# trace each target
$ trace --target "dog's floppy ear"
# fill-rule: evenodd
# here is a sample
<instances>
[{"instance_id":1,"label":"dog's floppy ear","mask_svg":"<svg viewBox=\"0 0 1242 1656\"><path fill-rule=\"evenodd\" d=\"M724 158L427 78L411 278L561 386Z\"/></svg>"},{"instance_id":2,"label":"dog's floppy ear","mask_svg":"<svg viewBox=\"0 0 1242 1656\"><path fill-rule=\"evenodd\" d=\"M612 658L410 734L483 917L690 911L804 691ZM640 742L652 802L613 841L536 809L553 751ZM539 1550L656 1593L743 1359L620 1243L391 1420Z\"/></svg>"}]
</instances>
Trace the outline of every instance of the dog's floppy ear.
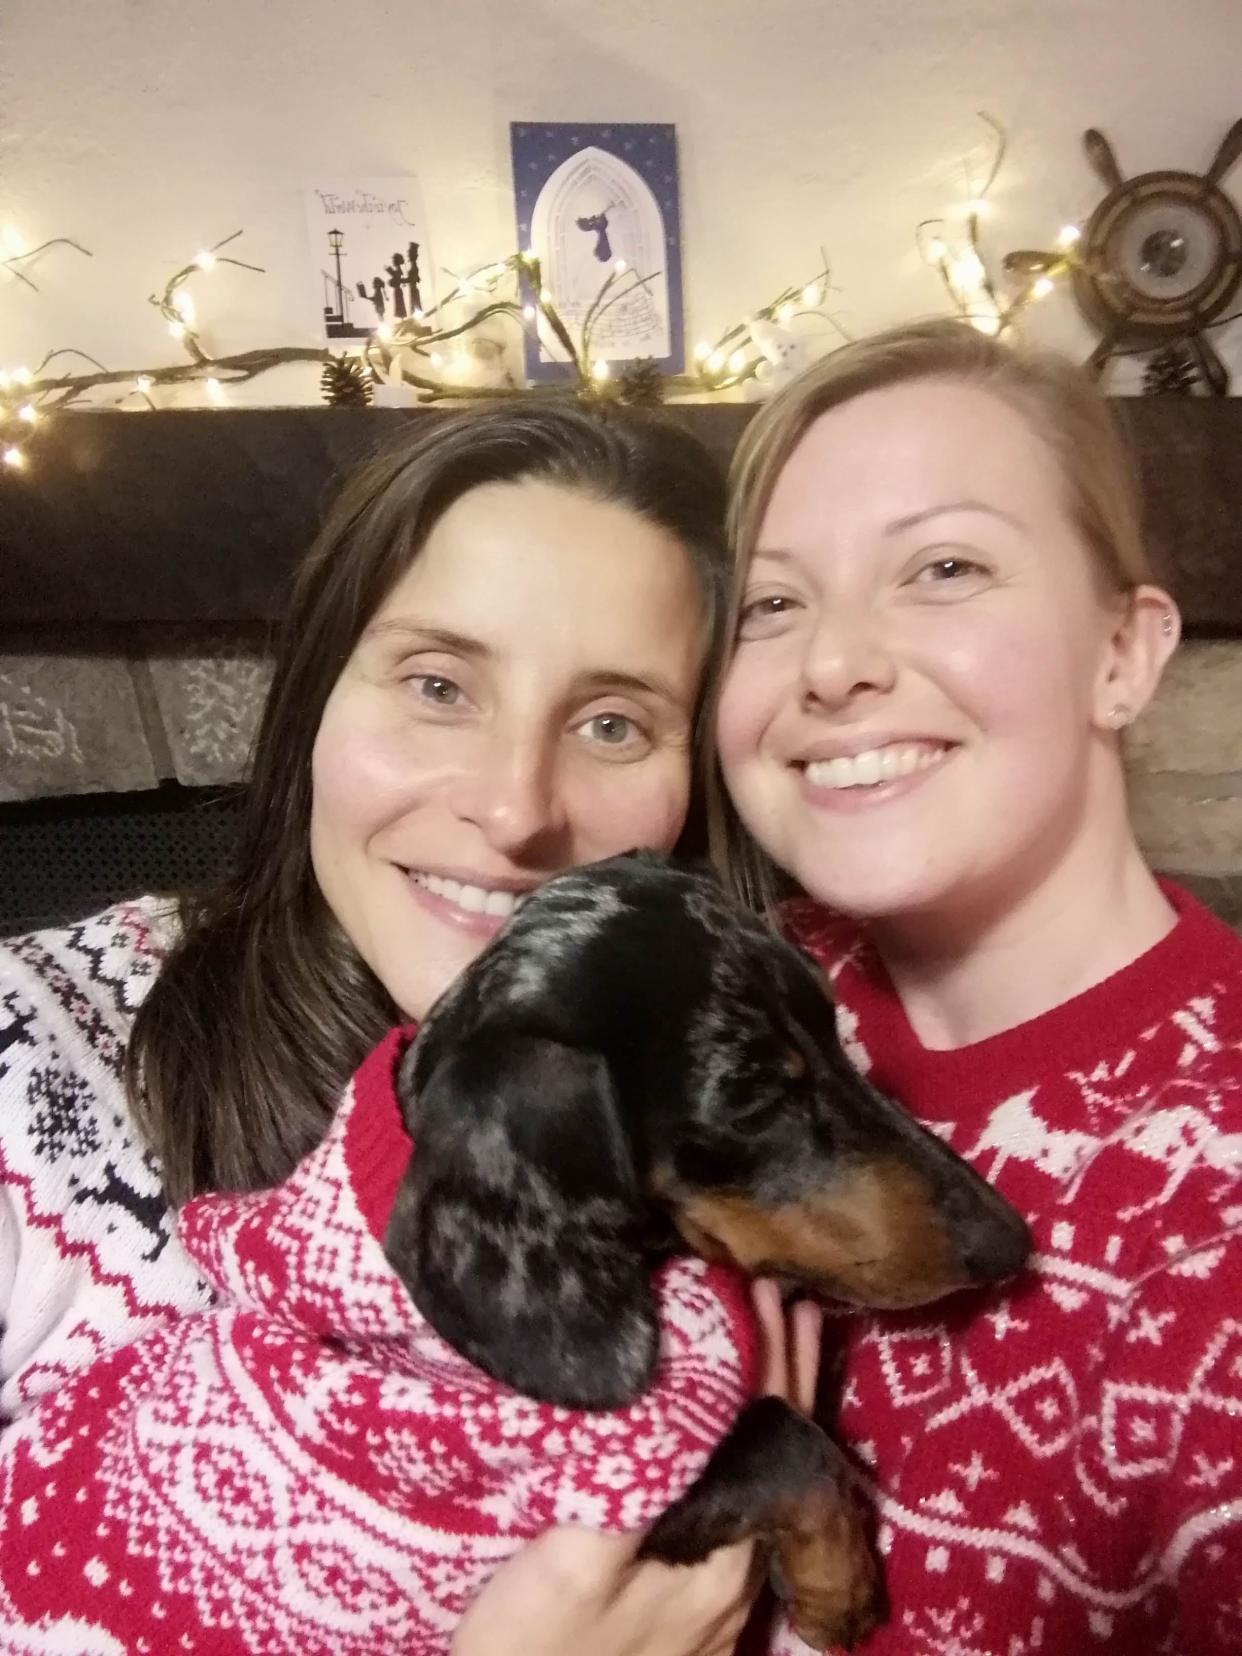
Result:
<instances>
[{"instance_id":1,"label":"dog's floppy ear","mask_svg":"<svg viewBox=\"0 0 1242 1656\"><path fill-rule=\"evenodd\" d=\"M612 1081L601 1056L553 1040L484 1028L433 1067L403 1107L413 1127L414 1153L395 1202L385 1239L385 1252L428 1322L459 1352L498 1379L534 1398L577 1407L616 1407L639 1395L650 1379L657 1356L658 1332L642 1249L642 1209L631 1152L620 1122Z\"/></svg>"}]
</instances>

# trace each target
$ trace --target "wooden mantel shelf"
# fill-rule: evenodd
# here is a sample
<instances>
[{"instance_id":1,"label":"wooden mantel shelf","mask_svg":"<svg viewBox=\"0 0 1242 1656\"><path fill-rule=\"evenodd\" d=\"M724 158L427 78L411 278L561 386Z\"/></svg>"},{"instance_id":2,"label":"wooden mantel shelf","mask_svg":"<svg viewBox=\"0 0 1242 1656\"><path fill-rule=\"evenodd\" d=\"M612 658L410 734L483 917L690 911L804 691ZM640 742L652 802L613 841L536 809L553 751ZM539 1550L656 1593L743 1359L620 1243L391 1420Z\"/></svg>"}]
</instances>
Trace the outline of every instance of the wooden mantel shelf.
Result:
<instances>
[{"instance_id":1,"label":"wooden mantel shelf","mask_svg":"<svg viewBox=\"0 0 1242 1656\"><path fill-rule=\"evenodd\" d=\"M65 413L32 443L30 469L0 474L0 627L10 641L28 629L73 629L151 624L234 626L270 620L280 613L291 569L311 538L340 472L384 442L403 421L443 418L442 410L298 409ZM1133 399L1116 404L1138 460L1146 492L1150 542L1160 573L1176 592L1190 628L1204 635L1242 636L1242 399ZM668 415L694 430L726 460L754 407L716 404L669 408Z\"/></svg>"}]
</instances>

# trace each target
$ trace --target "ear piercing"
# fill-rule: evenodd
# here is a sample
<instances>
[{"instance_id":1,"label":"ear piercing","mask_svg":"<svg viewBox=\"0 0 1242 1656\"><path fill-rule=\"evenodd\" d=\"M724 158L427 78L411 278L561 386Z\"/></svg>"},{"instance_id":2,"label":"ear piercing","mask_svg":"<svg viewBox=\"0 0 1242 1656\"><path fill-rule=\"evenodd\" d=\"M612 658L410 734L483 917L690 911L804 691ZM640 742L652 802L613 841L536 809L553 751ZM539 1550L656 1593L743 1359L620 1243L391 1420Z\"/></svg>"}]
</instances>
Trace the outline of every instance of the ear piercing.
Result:
<instances>
[{"instance_id":1,"label":"ear piercing","mask_svg":"<svg viewBox=\"0 0 1242 1656\"><path fill-rule=\"evenodd\" d=\"M1162 616L1161 626L1163 635L1167 637L1171 637L1175 631L1174 622L1174 618L1171 612L1166 610Z\"/></svg>"},{"instance_id":2,"label":"ear piercing","mask_svg":"<svg viewBox=\"0 0 1242 1656\"><path fill-rule=\"evenodd\" d=\"M1129 724L1132 716L1131 710L1127 704L1118 702L1110 710L1108 716L1108 724L1115 729L1120 729Z\"/></svg>"}]
</instances>

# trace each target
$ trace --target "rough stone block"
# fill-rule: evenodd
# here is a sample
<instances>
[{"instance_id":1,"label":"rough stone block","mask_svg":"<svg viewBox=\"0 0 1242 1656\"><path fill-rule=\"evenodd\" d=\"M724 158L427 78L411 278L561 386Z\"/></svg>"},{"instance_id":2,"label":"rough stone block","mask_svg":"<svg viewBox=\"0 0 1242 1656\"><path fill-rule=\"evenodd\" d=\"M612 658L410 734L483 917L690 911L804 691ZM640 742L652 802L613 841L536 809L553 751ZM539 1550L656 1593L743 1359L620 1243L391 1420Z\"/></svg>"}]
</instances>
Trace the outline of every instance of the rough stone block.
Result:
<instances>
[{"instance_id":1,"label":"rough stone block","mask_svg":"<svg viewBox=\"0 0 1242 1656\"><path fill-rule=\"evenodd\" d=\"M124 660L78 655L16 654L0 656L0 801L9 802L46 796L153 788L158 782L129 672Z\"/></svg>"},{"instance_id":2,"label":"rough stone block","mask_svg":"<svg viewBox=\"0 0 1242 1656\"><path fill-rule=\"evenodd\" d=\"M1131 807L1140 843L1154 867L1170 873L1197 873L1216 876L1242 875L1242 771L1236 773L1206 777L1164 772L1131 776Z\"/></svg>"},{"instance_id":3,"label":"rough stone block","mask_svg":"<svg viewBox=\"0 0 1242 1656\"><path fill-rule=\"evenodd\" d=\"M1203 774L1242 771L1242 642L1191 642L1182 645L1168 666L1158 696L1127 736L1127 757L1136 769Z\"/></svg>"},{"instance_id":4,"label":"rough stone block","mask_svg":"<svg viewBox=\"0 0 1242 1656\"><path fill-rule=\"evenodd\" d=\"M244 778L271 674L271 660L253 647L214 641L200 650L153 651L147 659L155 696L177 779L186 786L228 785Z\"/></svg>"}]
</instances>

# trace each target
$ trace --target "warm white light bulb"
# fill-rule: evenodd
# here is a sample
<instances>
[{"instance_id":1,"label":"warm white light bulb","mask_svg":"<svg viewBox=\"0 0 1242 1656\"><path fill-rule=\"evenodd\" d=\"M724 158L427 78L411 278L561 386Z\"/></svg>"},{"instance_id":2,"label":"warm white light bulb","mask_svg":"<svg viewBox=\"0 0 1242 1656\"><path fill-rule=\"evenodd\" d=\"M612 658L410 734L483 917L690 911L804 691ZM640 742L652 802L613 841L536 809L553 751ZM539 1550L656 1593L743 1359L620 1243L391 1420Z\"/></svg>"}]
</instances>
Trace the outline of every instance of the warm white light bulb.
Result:
<instances>
[{"instance_id":1,"label":"warm white light bulb","mask_svg":"<svg viewBox=\"0 0 1242 1656\"><path fill-rule=\"evenodd\" d=\"M695 360L701 362L705 360L711 355L712 347L708 342L700 340L694 347L694 356Z\"/></svg>"},{"instance_id":2,"label":"warm white light bulb","mask_svg":"<svg viewBox=\"0 0 1242 1656\"><path fill-rule=\"evenodd\" d=\"M376 337L382 342L390 342L393 336L393 329L391 324L386 321L381 321L378 325L375 330Z\"/></svg>"},{"instance_id":3,"label":"warm white light bulb","mask_svg":"<svg viewBox=\"0 0 1242 1656\"><path fill-rule=\"evenodd\" d=\"M820 289L818 283L809 283L802 291L802 299L805 305L813 307L817 306L820 300Z\"/></svg>"},{"instance_id":4,"label":"warm white light bulb","mask_svg":"<svg viewBox=\"0 0 1242 1656\"><path fill-rule=\"evenodd\" d=\"M947 246L941 237L934 237L927 243L927 257L934 263L940 263L947 257Z\"/></svg>"},{"instance_id":5,"label":"warm white light bulb","mask_svg":"<svg viewBox=\"0 0 1242 1656\"><path fill-rule=\"evenodd\" d=\"M737 349L728 357L728 366L731 372L735 374L740 373L745 366L747 359L746 352L742 349Z\"/></svg>"},{"instance_id":6,"label":"warm white light bulb","mask_svg":"<svg viewBox=\"0 0 1242 1656\"><path fill-rule=\"evenodd\" d=\"M1054 289L1054 283L1047 275L1040 275L1031 286L1031 296L1035 299L1042 299L1052 293Z\"/></svg>"},{"instance_id":7,"label":"warm white light bulb","mask_svg":"<svg viewBox=\"0 0 1242 1656\"><path fill-rule=\"evenodd\" d=\"M970 322L977 332L990 336L994 336L1000 332L1000 320L997 316L985 313L970 317Z\"/></svg>"},{"instance_id":8,"label":"warm white light bulb","mask_svg":"<svg viewBox=\"0 0 1242 1656\"><path fill-rule=\"evenodd\" d=\"M706 360L706 368L713 373L718 373L724 365L725 360L724 353L719 350L715 350L711 352Z\"/></svg>"},{"instance_id":9,"label":"warm white light bulb","mask_svg":"<svg viewBox=\"0 0 1242 1656\"><path fill-rule=\"evenodd\" d=\"M792 321L796 313L793 302L787 301L777 307L776 318L779 324L786 325Z\"/></svg>"},{"instance_id":10,"label":"warm white light bulb","mask_svg":"<svg viewBox=\"0 0 1242 1656\"><path fill-rule=\"evenodd\" d=\"M33 376L30 370L24 366L19 366L12 371L12 379L15 384L22 386L26 386L32 383Z\"/></svg>"},{"instance_id":11,"label":"warm white light bulb","mask_svg":"<svg viewBox=\"0 0 1242 1656\"><path fill-rule=\"evenodd\" d=\"M30 425L34 425L39 417L38 412L32 404L27 403L18 410L19 418Z\"/></svg>"},{"instance_id":12,"label":"warm white light bulb","mask_svg":"<svg viewBox=\"0 0 1242 1656\"><path fill-rule=\"evenodd\" d=\"M441 353L434 351L430 355L429 361L433 367L438 368L443 365L444 359Z\"/></svg>"},{"instance_id":13,"label":"warm white light bulb","mask_svg":"<svg viewBox=\"0 0 1242 1656\"><path fill-rule=\"evenodd\" d=\"M152 379L146 375L139 375L136 381L136 388L139 393L146 395L151 391L153 383Z\"/></svg>"},{"instance_id":14,"label":"warm white light bulb","mask_svg":"<svg viewBox=\"0 0 1242 1656\"><path fill-rule=\"evenodd\" d=\"M975 197L967 203L967 213L977 216L981 216L988 211L988 205L983 197Z\"/></svg>"},{"instance_id":15,"label":"warm white light bulb","mask_svg":"<svg viewBox=\"0 0 1242 1656\"><path fill-rule=\"evenodd\" d=\"M536 307L531 304L526 304L523 309L523 316L527 321L531 321L535 320L537 314Z\"/></svg>"},{"instance_id":16,"label":"warm white light bulb","mask_svg":"<svg viewBox=\"0 0 1242 1656\"><path fill-rule=\"evenodd\" d=\"M614 263L614 272L619 275L624 273L628 269L627 261L623 258L617 258Z\"/></svg>"},{"instance_id":17,"label":"warm white light bulb","mask_svg":"<svg viewBox=\"0 0 1242 1656\"><path fill-rule=\"evenodd\" d=\"M226 393L220 381L214 377L208 377L205 382L206 389L208 397L213 403L222 404L226 401Z\"/></svg>"},{"instance_id":18,"label":"warm white light bulb","mask_svg":"<svg viewBox=\"0 0 1242 1656\"><path fill-rule=\"evenodd\" d=\"M953 262L951 269L953 284L960 289L966 289L982 285L986 278L986 270L978 254L972 249L959 255Z\"/></svg>"},{"instance_id":19,"label":"warm white light bulb","mask_svg":"<svg viewBox=\"0 0 1242 1656\"><path fill-rule=\"evenodd\" d=\"M609 364L603 359L598 359L593 363L591 371L594 378L598 381L606 381L610 376L610 371Z\"/></svg>"},{"instance_id":20,"label":"warm white light bulb","mask_svg":"<svg viewBox=\"0 0 1242 1656\"><path fill-rule=\"evenodd\" d=\"M173 306L184 323L191 324L195 321L196 309L192 295L185 291L179 291L173 298Z\"/></svg>"},{"instance_id":21,"label":"warm white light bulb","mask_svg":"<svg viewBox=\"0 0 1242 1656\"><path fill-rule=\"evenodd\" d=\"M216 262L216 255L209 250L202 249L196 254L194 262L199 268L205 271L211 270Z\"/></svg>"},{"instance_id":22,"label":"warm white light bulb","mask_svg":"<svg viewBox=\"0 0 1242 1656\"><path fill-rule=\"evenodd\" d=\"M10 258L19 257L27 251L27 245L25 239L15 226L7 224L0 235L5 255Z\"/></svg>"},{"instance_id":23,"label":"warm white light bulb","mask_svg":"<svg viewBox=\"0 0 1242 1656\"><path fill-rule=\"evenodd\" d=\"M1080 239L1081 231L1076 225L1066 224L1061 229L1058 236L1059 245L1066 248L1071 246Z\"/></svg>"},{"instance_id":24,"label":"warm white light bulb","mask_svg":"<svg viewBox=\"0 0 1242 1656\"><path fill-rule=\"evenodd\" d=\"M544 287L540 290L539 298L542 305L549 306L552 302L552 296L551 292L548 288Z\"/></svg>"},{"instance_id":25,"label":"warm white light bulb","mask_svg":"<svg viewBox=\"0 0 1242 1656\"><path fill-rule=\"evenodd\" d=\"M421 308L415 308L412 314L413 320L420 323L424 320L425 314Z\"/></svg>"},{"instance_id":26,"label":"warm white light bulb","mask_svg":"<svg viewBox=\"0 0 1242 1656\"><path fill-rule=\"evenodd\" d=\"M183 322L177 321L170 321L168 325L168 330L171 336L175 339L180 340L184 338L187 330Z\"/></svg>"},{"instance_id":27,"label":"warm white light bulb","mask_svg":"<svg viewBox=\"0 0 1242 1656\"><path fill-rule=\"evenodd\" d=\"M22 451L13 445L3 451L3 460L6 465L15 469L21 469L25 464L25 457Z\"/></svg>"}]
</instances>

